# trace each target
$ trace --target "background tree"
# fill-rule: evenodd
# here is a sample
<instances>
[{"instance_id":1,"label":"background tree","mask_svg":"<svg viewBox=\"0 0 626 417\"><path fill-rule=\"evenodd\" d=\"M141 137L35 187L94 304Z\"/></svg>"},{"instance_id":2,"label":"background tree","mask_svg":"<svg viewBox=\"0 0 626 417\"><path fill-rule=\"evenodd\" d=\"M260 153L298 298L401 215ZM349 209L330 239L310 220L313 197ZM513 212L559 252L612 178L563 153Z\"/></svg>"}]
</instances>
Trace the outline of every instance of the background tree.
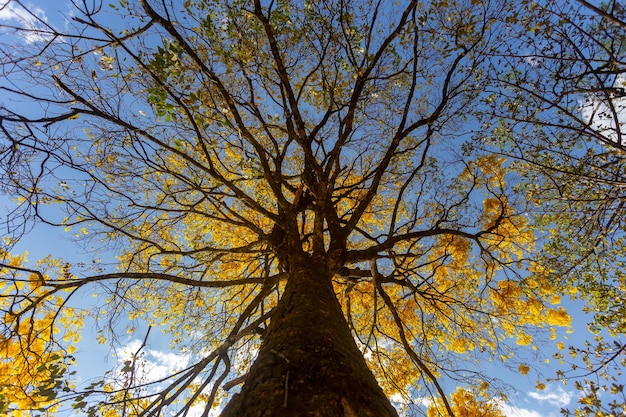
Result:
<instances>
[{"instance_id":1,"label":"background tree","mask_svg":"<svg viewBox=\"0 0 626 417\"><path fill-rule=\"evenodd\" d=\"M3 48L4 97L1 109L3 187L20 205L6 221L10 237L2 261L3 363L11 362L24 380L16 386L3 381L0 399L14 414L36 408L54 410L66 402L93 415L147 415L172 410L181 415L200 405L207 414L224 400L227 390L242 382L241 394L231 397L222 415L297 415L314 410L321 415L397 415L386 396L398 397L407 409L419 388L439 395L434 411L454 414L439 377L482 388L485 376L459 365L471 359L500 361L526 374L535 342L570 324L550 270L530 258L538 242L526 216L534 199L510 186L521 178L509 161L493 152L489 133L496 114L509 121L538 100L536 94L514 95L529 82L513 67L503 80L499 74L520 55L516 28L543 15L516 2L475 0L418 2L334 1L281 1L177 2L138 0L103 9L101 4L77 1L71 29L61 32L32 15L31 27L3 27L15 36ZM102 343L114 343L118 334L137 331L144 343L122 369L84 387L74 386L67 370L83 321L97 319ZM94 261L93 266L47 258L31 268L8 250L32 220L71 229L97 257L112 251L119 257L116 264ZM154 328L167 332L176 350L191 356L193 365L156 382L141 379L141 354ZM485 148L464 146L476 130L483 133ZM89 292L97 294L96 306L83 306L76 301ZM495 118L494 137L508 137L507 125ZM28 32L28 47L14 38ZM481 106L497 102L497 113Z\"/></svg>"},{"instance_id":2,"label":"background tree","mask_svg":"<svg viewBox=\"0 0 626 417\"><path fill-rule=\"evenodd\" d=\"M625 151L624 124L626 120L626 33L625 29L626 11L621 2L611 1L594 5L584 1L578 1L582 6L573 3L551 4L527 3L534 15L521 23L519 37L525 47L520 54L512 52L503 57L503 71L487 100L495 121L491 126L492 143L500 154L517 159L519 171L526 174L519 186L540 209L535 216L535 225L551 232L538 260L550 273L552 282L560 282L570 297L584 300L586 312L593 314L590 328L597 337L583 346L570 346L572 369L560 372L558 376L576 380L576 387L582 391L577 415L606 415L623 413L626 405L620 378L626 359L623 336L626 328L624 261L625 167ZM617 395L608 400L599 400L600 390ZM476 141L484 147L485 142L482 136Z\"/></svg>"}]
</instances>

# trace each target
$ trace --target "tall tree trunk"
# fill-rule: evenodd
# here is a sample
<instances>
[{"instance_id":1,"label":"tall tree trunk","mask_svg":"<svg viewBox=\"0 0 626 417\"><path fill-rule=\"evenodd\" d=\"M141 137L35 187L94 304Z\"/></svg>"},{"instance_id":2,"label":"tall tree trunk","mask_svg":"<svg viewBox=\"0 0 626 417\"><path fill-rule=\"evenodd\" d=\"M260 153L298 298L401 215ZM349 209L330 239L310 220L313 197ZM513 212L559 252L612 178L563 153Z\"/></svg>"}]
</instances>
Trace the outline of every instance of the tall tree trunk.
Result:
<instances>
[{"instance_id":1,"label":"tall tree trunk","mask_svg":"<svg viewBox=\"0 0 626 417\"><path fill-rule=\"evenodd\" d=\"M330 273L323 263L310 261L293 266L283 296L267 330L264 341L242 389L225 407L221 417L299 416L360 417L384 417L397 416L397 412L386 397L365 362L353 339L333 290Z\"/></svg>"}]
</instances>

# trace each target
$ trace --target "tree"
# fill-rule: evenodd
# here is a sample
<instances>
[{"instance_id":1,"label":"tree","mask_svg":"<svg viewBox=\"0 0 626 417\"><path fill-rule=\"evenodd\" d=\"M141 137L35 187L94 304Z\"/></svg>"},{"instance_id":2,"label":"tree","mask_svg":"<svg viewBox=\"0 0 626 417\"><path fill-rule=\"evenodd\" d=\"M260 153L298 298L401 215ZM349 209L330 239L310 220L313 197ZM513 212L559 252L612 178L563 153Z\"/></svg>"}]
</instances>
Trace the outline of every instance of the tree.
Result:
<instances>
[{"instance_id":1,"label":"tree","mask_svg":"<svg viewBox=\"0 0 626 417\"><path fill-rule=\"evenodd\" d=\"M504 67L497 61L511 52L511 27L528 15L516 2L458 1L406 2L346 1L280 1L176 2L139 0L110 6L77 2L71 30L61 32L31 11L28 27L3 26L14 35L3 48L4 96L0 114L4 191L15 196L19 205L7 220L9 235L2 266L3 365L11 361L25 380L15 387L3 381L0 399L14 413L38 408L53 410L67 402L93 415L149 415L174 411L181 415L200 405L207 414L226 398L228 389L243 382L240 393L230 397L221 415L398 415L388 398L394 395L410 407L411 392L422 386L440 396L441 410L454 415L440 377L482 387L483 374L457 366L471 358L500 360L526 373L536 340L571 322L545 269L530 257L538 242L525 214L531 209L525 195L515 194L515 166L489 149L464 152L471 131L493 121L493 113L478 108ZM82 322L97 318L103 344L120 334L119 321L128 320L128 332L143 330L144 342L118 373L106 375L86 387L74 387L68 372ZM31 268L8 251L32 221L68 228L93 249L93 266L47 258ZM153 328L165 330L176 348L193 358L192 365L157 382L141 379L141 354ZM76 300L88 293L95 292L97 306L76 306ZM119 256L116 266L94 260L112 250ZM28 32L27 47L14 38ZM23 6L15 0L4 7Z\"/></svg>"},{"instance_id":2,"label":"tree","mask_svg":"<svg viewBox=\"0 0 626 417\"><path fill-rule=\"evenodd\" d=\"M576 415L615 415L623 413L626 405L620 380L626 360L626 346L621 338L626 330L624 303L624 226L624 171L626 106L625 93L626 11L621 2L609 1L598 7L584 1L578 1L583 7L573 4L528 4L534 11L533 17L524 22L519 37L528 48L524 55L508 54L506 67L498 81L498 89L489 99L496 123L492 124L492 142L500 154L515 158L526 178L517 185L542 209L535 216L535 225L551 231L538 262L551 272L553 282L560 282L570 297L585 300L585 310L594 315L589 329L597 335L583 346L569 346L572 369L560 371L557 379L573 380L582 393ZM598 390L614 393L612 399L599 400ZM478 147L485 148L484 138L480 138ZM564 361L564 355L556 355L559 360Z\"/></svg>"}]
</instances>

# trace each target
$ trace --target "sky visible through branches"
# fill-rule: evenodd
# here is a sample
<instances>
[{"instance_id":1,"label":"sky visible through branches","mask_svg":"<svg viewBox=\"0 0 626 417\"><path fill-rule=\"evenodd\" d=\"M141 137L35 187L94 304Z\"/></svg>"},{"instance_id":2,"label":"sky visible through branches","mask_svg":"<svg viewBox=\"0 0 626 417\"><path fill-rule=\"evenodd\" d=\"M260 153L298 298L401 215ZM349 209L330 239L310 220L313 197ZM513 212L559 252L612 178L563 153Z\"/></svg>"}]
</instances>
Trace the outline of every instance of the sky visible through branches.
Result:
<instances>
[{"instance_id":1,"label":"sky visible through branches","mask_svg":"<svg viewBox=\"0 0 626 417\"><path fill-rule=\"evenodd\" d=\"M128 336L100 343L104 337L94 322L86 320L82 341L78 343L75 355L79 364L76 376L79 383L86 383L106 370L115 368L109 378L122 384L133 354L142 353L139 366L132 365L138 376L153 382L190 365L190 357L184 353L173 351L167 336L163 335L158 324L149 327L139 321L118 318L115 327L129 329ZM509 368L483 361L467 362L468 375L477 370L502 381L511 389L507 400L496 400L507 417L559 416L559 408L574 408L577 392L573 387L554 382L543 385L546 378L551 378L560 367L551 357L558 349L546 338L544 346L537 340L538 349L522 356ZM107 272L118 263L115 245L109 246L96 240L83 239L82 248L73 242L73 237L86 238L92 231L87 227L68 228L67 232L39 223L13 248L12 253L29 252L28 257L33 263L48 256L63 258L69 263L86 269L95 267ZM70 23L72 5L59 2L52 5L44 0L22 3L29 11L21 7L19 3L0 0L0 23L30 28L36 31L14 32L15 41L28 45L52 40L47 33L46 25L57 28L66 28ZM563 303L573 317L572 329L560 328L555 335L555 340L568 344L581 344L592 337L585 328L589 318L583 313L581 303L563 299ZM107 297L106 293L98 292L93 286L86 286L72 297L74 307L90 309ZM57 188L62 189L79 184L81 179L75 172L61 168L51 174ZM153 116L130 96L121 97L118 105L137 118ZM0 209L9 214L16 203L3 195ZM47 216L61 223L65 214L48 208ZM441 379L447 393L454 391L456 381ZM248 165L244 158L240 168L254 175L256 167ZM418 398L412 400L427 407L433 400ZM159 117L169 118L168 108L162 108ZM191 415L201 415L204 408L192 409ZM160 265L166 268L172 260L162 259ZM241 352L241 360L255 352ZM16 89L25 88L20 84L11 86ZM110 6L103 4L104 15ZM117 21L104 22L114 27ZM53 42L64 42L68 40L57 38ZM477 196L473 196L478 204L482 205ZM98 253L98 259L92 258L94 252ZM533 364L526 370L524 363ZM174 142L174 148L184 145ZM391 399L401 403L401 397ZM21 108L22 114L29 111L25 108ZM36 106L25 102L23 106ZM107 65L106 60L101 60L102 65ZM44 61L36 65L47 65ZM74 415L69 410L66 415Z\"/></svg>"}]
</instances>

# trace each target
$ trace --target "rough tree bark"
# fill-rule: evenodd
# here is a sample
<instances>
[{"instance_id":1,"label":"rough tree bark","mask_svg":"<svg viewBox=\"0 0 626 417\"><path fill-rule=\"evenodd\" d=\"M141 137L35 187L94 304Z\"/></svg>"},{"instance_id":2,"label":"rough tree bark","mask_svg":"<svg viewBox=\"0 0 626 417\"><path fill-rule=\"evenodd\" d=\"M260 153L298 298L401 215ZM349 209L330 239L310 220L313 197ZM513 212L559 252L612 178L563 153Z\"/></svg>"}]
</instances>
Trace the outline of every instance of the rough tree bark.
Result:
<instances>
[{"instance_id":1,"label":"rough tree bark","mask_svg":"<svg viewBox=\"0 0 626 417\"><path fill-rule=\"evenodd\" d=\"M289 279L282 298L268 328L257 358L250 371L241 392L233 397L223 411L222 417L298 416L359 417L380 417L397 416L397 412L386 397L367 365L352 336L332 287L331 274L324 262L309 258L296 263L292 260Z\"/></svg>"}]
</instances>

